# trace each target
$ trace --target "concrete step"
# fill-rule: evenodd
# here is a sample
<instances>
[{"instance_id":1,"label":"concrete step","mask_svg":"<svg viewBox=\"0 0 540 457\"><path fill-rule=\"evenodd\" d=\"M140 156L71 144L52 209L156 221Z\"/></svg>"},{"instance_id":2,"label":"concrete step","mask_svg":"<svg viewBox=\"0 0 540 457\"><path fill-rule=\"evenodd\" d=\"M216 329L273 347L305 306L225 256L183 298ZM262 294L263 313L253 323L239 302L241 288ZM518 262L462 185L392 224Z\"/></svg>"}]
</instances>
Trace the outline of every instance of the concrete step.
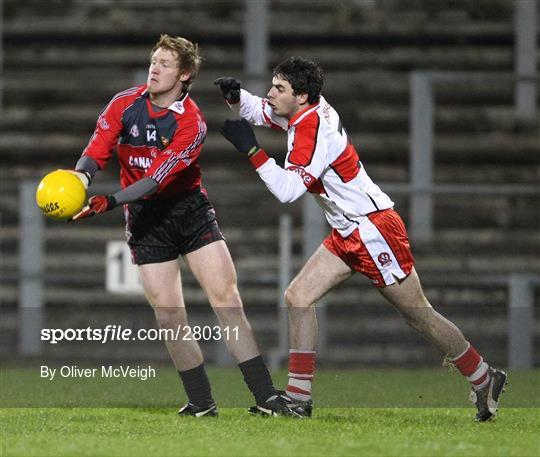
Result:
<instances>
[{"instance_id":1,"label":"concrete step","mask_svg":"<svg viewBox=\"0 0 540 457\"><path fill-rule=\"evenodd\" d=\"M46 69L26 69L15 66L6 70L4 88L5 94L4 101L7 107L12 106L17 108L26 104L30 106L37 104L40 108L44 106L65 105L67 101L74 106L93 106L99 109L106 105L115 93L138 84L143 84L146 79L146 64L142 63L138 68L124 68L120 66L110 66L106 68L85 67L70 69L68 78L65 69L57 66ZM390 71L373 68L367 68L362 70L354 69L346 71L342 69L330 70L326 71L324 95L341 112L345 105L351 105L351 92L357 94L363 106L367 104L387 104L393 107L409 104L410 76L409 69L395 69ZM490 84L486 84L484 78L476 76L467 81L437 82L437 103L460 105L504 105L511 106L513 102L513 85L510 73L500 73L497 79L493 79L495 73L491 73ZM220 64L218 68L205 68L195 81L191 94L205 112L209 106L224 106L217 89L213 84L214 79L228 73L247 81L240 65L232 68ZM355 102L352 106L357 109L359 104ZM271 83L269 74L268 87Z\"/></svg>"},{"instance_id":2,"label":"concrete step","mask_svg":"<svg viewBox=\"0 0 540 457\"><path fill-rule=\"evenodd\" d=\"M500 275L516 272L528 272L540 274L540 248L524 247L523 252L465 252L457 252L453 255L434 249L413 249L416 268L421 272L427 272L431 274L454 275L470 274L471 276ZM46 251L43 268L45 275L54 283L72 284L83 286L98 283L104 283L106 265L105 244L94 243L92 252L71 249L67 246ZM229 243L229 249L234 260L239 280L248 284L267 284L273 286L277 285L280 260L277 251L277 246L267 245L248 248L234 243ZM17 253L3 252L0 268L6 281L14 282L18 279L19 259ZM293 256L292 270L298 273L305 260L299 251ZM188 269L183 263L186 280L193 282Z\"/></svg>"},{"instance_id":3,"label":"concrete step","mask_svg":"<svg viewBox=\"0 0 540 457\"><path fill-rule=\"evenodd\" d=\"M539 249L534 249L528 254L472 254L451 256L433 251L430 255L414 249L416 267L418 271L436 275L457 275L468 274L472 276L493 275L504 275L516 272L540 274ZM44 261L44 272L51 283L60 285L64 283L80 287L96 284L104 284L106 263L105 254L105 245L95 247L95 253L81 252L74 254L60 251L56 254L48 253ZM234 244L228 244L234 260L239 280L243 284L268 285L275 287L278 281L278 273L279 259L274 249L268 248L255 250L242 254ZM0 269L4 281L14 283L19 279L19 259L15 254L4 253ZM303 257L298 253L293 259L292 270L298 272L304 262ZM186 266L183 264L185 280L190 284L195 282Z\"/></svg>"},{"instance_id":4,"label":"concrete step","mask_svg":"<svg viewBox=\"0 0 540 457\"><path fill-rule=\"evenodd\" d=\"M436 198L434 208L434 228L436 241L438 231L448 229L453 230L473 228L479 230L497 230L503 233L511 233L515 230L530 231L540 230L540 222L537 216L539 209L538 198L534 196L488 197L476 198L474 202L472 197L459 199L451 195L444 195ZM253 208L242 206L230 206L222 205L214 199L214 205L217 211L221 229L226 236L231 230L240 229L246 234L255 229L263 227L269 227L277 231L279 216L290 208L279 205L277 201L269 201L265 215L261 218ZM101 216L99 221L85 221L79 224L97 229L104 227L114 227L123 228L124 224L122 216L117 212ZM1 219L4 225L15 225L18 217L18 211L15 206L9 213L6 209ZM393 198L397 203L396 208L407 223L408 213L407 202L399 198ZM50 220L47 224L63 225L66 224ZM507 240L512 245L512 239ZM299 221L296 226L301 226Z\"/></svg>"},{"instance_id":5,"label":"concrete step","mask_svg":"<svg viewBox=\"0 0 540 457\"><path fill-rule=\"evenodd\" d=\"M536 248L540 247L540 233L532 229L511 229L503 231L494 228L480 229L468 227L461 229L442 228L436 232L433 243L441 253L457 253L461 251L493 253L493 246L497 246L497 252L501 253L518 251L532 247ZM121 224L106 225L100 226L98 230L94 226L57 223L52 222L46 226L45 237L45 242L48 247L61 242L68 246L78 243L82 248L81 240L90 245L102 244L110 240L124 240L124 230ZM279 237L278 223L276 219L273 224L251 228L247 237L246 230L239 226L232 226L227 229L227 242L232 245L236 244L253 245L267 244L277 246ZM15 244L20 241L20 228L16 226L5 226L0 227L0 243ZM299 214L295 214L293 218L293 230L292 235L294 244L300 243L302 239L302 229ZM428 245L418 245L415 250L429 252L433 247Z\"/></svg>"},{"instance_id":6,"label":"concrete step","mask_svg":"<svg viewBox=\"0 0 540 457\"><path fill-rule=\"evenodd\" d=\"M434 306L448 316L466 316L475 310L480 317L490 315L492 309L505 315L508 298L508 290L505 284L477 284L469 272L469 283L448 281L444 284L431 281L435 274L442 278L445 272L423 274L423 267L419 266L419 271L427 297ZM72 276L56 277L53 281L50 273L44 284L44 300L47 305L76 307L95 306L142 306L146 304L145 296L137 293L113 294L105 291L105 279L103 274L89 274L84 282L80 276L81 282L74 282ZM365 277L356 274L350 280L336 288L325 297L318 306L327 305L329 311L346 319L356 316L360 319L379 314L382 309L386 314L394 312ZM283 300L280 296L275 281L257 281L257 273L250 269L247 275L239 270L239 288L244 303L249 313L254 313L267 307L271 309L283 305ZM189 307L208 306L208 300L197 282L184 269L183 282L184 298ZM3 279L0 298L4 307L15 306L19 299L17 284ZM449 270L447 275L465 278L466 272L455 273ZM536 290L536 303L539 303L540 291Z\"/></svg>"},{"instance_id":7,"label":"concrete step","mask_svg":"<svg viewBox=\"0 0 540 457\"><path fill-rule=\"evenodd\" d=\"M33 133L42 133L53 132L57 133L86 132L91 132L95 126L97 114L101 111L101 107L93 106L52 105L41 109L36 112L28 108L15 107L5 110L4 117L0 124L5 131L25 131L30 124ZM495 131L513 133L515 124L513 107L500 106L492 107L464 106L453 107L444 105L437 108L435 115L435 123L436 135L447 132L457 132L464 134L471 132L488 132ZM409 129L409 110L405 107L390 107L386 105L374 103L368 103L360 107L344 105L344 109L340 109L340 115L351 124L350 132L360 131L369 133L380 132L407 133ZM218 106L212 105L204 112L209 130L219 130L226 116L220 100Z\"/></svg>"},{"instance_id":8,"label":"concrete step","mask_svg":"<svg viewBox=\"0 0 540 457\"><path fill-rule=\"evenodd\" d=\"M326 45L314 46L310 44L297 45L293 44L284 48L270 49L268 59L272 67L282 60L284 55L298 55L316 59L326 71L345 70L356 72L365 70L396 71L406 71L423 69L455 71L511 71L513 63L512 50L511 46L471 46L465 45L453 48L446 46L396 44L392 45L367 47L359 52L356 43L338 47ZM87 47L69 42L62 46L41 44L30 47L26 44L6 48L6 68L38 71L59 68L63 70L102 69L121 67L124 72L131 70L146 69L149 45L135 45L129 47L90 43ZM243 49L236 45L203 45L200 49L204 56L204 70L241 70L243 62Z\"/></svg>"},{"instance_id":9,"label":"concrete step","mask_svg":"<svg viewBox=\"0 0 540 457\"><path fill-rule=\"evenodd\" d=\"M153 41L163 31L162 24L173 20L185 35L196 41L234 40L240 42L242 35L242 8L219 8L219 3L214 4L213 10L193 10L187 15L179 8L153 8L144 12L102 7L100 13L91 14L83 10L81 14L75 14L69 9L56 11L50 15L30 14L27 9L19 9L17 5L9 3L5 8L7 20L4 34L8 43L15 40L34 41L45 39L57 41L69 36L73 42L110 42L114 40L118 43ZM282 9L270 9L269 32L273 40L279 44L292 42L335 43L357 39L358 43L379 44L401 42L405 44L421 44L427 42L438 44L459 45L466 39L468 43L482 43L511 44L512 30L511 14L503 20L449 21L444 18L438 21L436 16L425 15L424 19L418 20L419 13L408 13L411 20L407 20L407 10L381 15L377 21L369 17L355 16L349 20L346 15L307 13L311 20L306 21L306 10L284 14Z\"/></svg>"},{"instance_id":10,"label":"concrete step","mask_svg":"<svg viewBox=\"0 0 540 457\"><path fill-rule=\"evenodd\" d=\"M437 163L477 163L498 161L502 163L528 163L537 165L537 156L540 146L536 135L513 135L506 133L481 133L464 135L442 134L435 137L435 155ZM88 142L91 132L82 134L62 133L40 133L22 136L20 132L7 132L0 139L0 153L5 156L4 164L9 167L30 158L34 161L39 150L39 161L48 161L59 168L66 167L70 168ZM372 162L397 161L404 162L408 160L408 134L387 133L383 135L366 132L351 134L351 140L356 145L362 160L368 165ZM238 156L232 149L231 145L217 131L210 131L205 142L204 157L210 160L238 163ZM285 149L285 135L261 129L257 131L258 140L271 155L283 156ZM8 155L8 151L18 150L17 156Z\"/></svg>"},{"instance_id":11,"label":"concrete step","mask_svg":"<svg viewBox=\"0 0 540 457\"><path fill-rule=\"evenodd\" d=\"M501 229L505 231L517 228L532 229L538 226L539 221L536 215L539 209L538 197L533 194L527 195L451 194L438 193L434 198L435 229L456 228L467 228L470 224L476 229ZM245 228L258 228L265 225L277 227L279 215L285 212L300 215L303 198L291 205L282 205L262 184L246 160L236 164L236 170L243 170L247 175L237 174L228 182L243 182L243 187L232 187L221 184L219 179L205 181L210 198L216 208L221 225L224 230L238 226ZM8 167L2 175L2 181L6 190L0 197L3 214L3 225L17 224L20 201L18 196L19 184L18 180L9 180ZM396 208L406 221L408 217L408 198L406 194L401 194L391 188L392 182L381 181L377 172L381 169L375 168L376 173L371 173L371 168L367 168L369 173L394 200ZM123 218L116 212L112 212L85 222L85 226L94 227L123 226ZM91 193L112 192L119 188L100 175L90 189ZM515 185L528 184L533 191L538 171L535 167L530 167L527 174L516 174L520 182L514 182ZM260 205L265 208L265 212L256 215L251 205L253 195L256 195ZM32 178L36 181L52 168L48 167L39 175ZM54 221L45 219L48 224L64 225ZM72 162L64 164L65 169L74 166ZM454 171L459 172L459 166ZM226 173L223 178L229 178ZM102 187L107 183L108 187Z\"/></svg>"}]
</instances>

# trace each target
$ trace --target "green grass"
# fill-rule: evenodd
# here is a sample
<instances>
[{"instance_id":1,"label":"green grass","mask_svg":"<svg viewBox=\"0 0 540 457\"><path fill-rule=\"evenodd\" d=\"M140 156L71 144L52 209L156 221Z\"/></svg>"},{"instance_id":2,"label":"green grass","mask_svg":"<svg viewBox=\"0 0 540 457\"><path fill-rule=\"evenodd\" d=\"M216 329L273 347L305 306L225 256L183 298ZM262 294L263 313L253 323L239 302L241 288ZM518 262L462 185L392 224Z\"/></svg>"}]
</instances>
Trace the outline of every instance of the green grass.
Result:
<instances>
[{"instance_id":1,"label":"green grass","mask_svg":"<svg viewBox=\"0 0 540 457\"><path fill-rule=\"evenodd\" d=\"M540 443L537 433L540 426L538 409L505 409L494 422L479 424L471 422L471 409L319 409L311 420L294 420L286 418L265 419L248 416L243 409L223 408L218 419L197 419L176 417L171 409L127 409L123 408L77 409L29 409L2 409L2 455L7 456L102 456L159 456L172 455L253 456L357 455L444 456L538 456Z\"/></svg>"},{"instance_id":2,"label":"green grass","mask_svg":"<svg viewBox=\"0 0 540 457\"><path fill-rule=\"evenodd\" d=\"M315 455L342 456L346 455L419 456L539 456L540 440L537 432L540 428L539 389L540 372L536 371L510 373L511 387L502 397L500 414L495 421L480 424L473 421L474 409L467 402L467 387L457 375L449 375L443 370L406 370L319 371L315 382L317 405L313 418L306 420L283 418L265 419L249 416L244 408L252 403L235 370L208 370L220 408L220 418L195 419L175 416L175 407L179 405L178 384L173 371L164 369L154 384L139 382L135 384L108 384L109 394L99 398L107 407L16 407L23 396L31 395L27 405L40 403L39 396L46 392L57 395L55 402L76 404L72 395L99 393L104 386L100 382L83 384L66 379L53 390L54 382L37 381L34 370L2 369L1 456L177 456L207 455L216 456L296 456ZM351 408L340 407L355 389L359 391ZM113 404L126 404L130 396L132 407L109 407ZM277 384L282 385L286 373L276 374ZM434 392L445 397L437 405ZM155 399L159 407L146 407Z\"/></svg>"},{"instance_id":3,"label":"green grass","mask_svg":"<svg viewBox=\"0 0 540 457\"><path fill-rule=\"evenodd\" d=\"M172 368L155 366L157 377L144 381L126 378L102 378L78 379L57 377L52 381L40 378L39 366L32 368L0 368L0 407L170 407L183 401L178 375ZM318 407L348 408L353 407L395 408L470 407L468 396L468 383L457 373L441 368L437 369L412 370L396 369L389 370L379 369L342 371L322 369L317 370L314 385L314 393ZM220 407L247 407L253 400L238 369L216 369L208 368L214 395ZM540 408L540 371L509 372L511 386L504 396L504 406L509 407ZM283 386L287 379L287 372L283 370L273 374L276 386Z\"/></svg>"}]
</instances>

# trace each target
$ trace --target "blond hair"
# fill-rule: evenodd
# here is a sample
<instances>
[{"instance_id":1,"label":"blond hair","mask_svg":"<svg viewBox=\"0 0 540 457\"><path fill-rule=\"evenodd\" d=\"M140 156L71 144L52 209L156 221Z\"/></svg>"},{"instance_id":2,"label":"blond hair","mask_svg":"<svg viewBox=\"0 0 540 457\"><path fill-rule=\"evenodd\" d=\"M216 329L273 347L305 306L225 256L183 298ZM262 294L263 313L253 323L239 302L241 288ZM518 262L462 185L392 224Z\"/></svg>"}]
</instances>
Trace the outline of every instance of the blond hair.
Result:
<instances>
[{"instance_id":1,"label":"blond hair","mask_svg":"<svg viewBox=\"0 0 540 457\"><path fill-rule=\"evenodd\" d=\"M192 42L182 37L172 37L167 34L162 34L150 53L150 58L157 49L161 48L176 52L178 57L178 66L182 72L187 72L191 75L187 81L183 82L185 89L189 90L198 73L202 59L199 52L198 44Z\"/></svg>"}]
</instances>

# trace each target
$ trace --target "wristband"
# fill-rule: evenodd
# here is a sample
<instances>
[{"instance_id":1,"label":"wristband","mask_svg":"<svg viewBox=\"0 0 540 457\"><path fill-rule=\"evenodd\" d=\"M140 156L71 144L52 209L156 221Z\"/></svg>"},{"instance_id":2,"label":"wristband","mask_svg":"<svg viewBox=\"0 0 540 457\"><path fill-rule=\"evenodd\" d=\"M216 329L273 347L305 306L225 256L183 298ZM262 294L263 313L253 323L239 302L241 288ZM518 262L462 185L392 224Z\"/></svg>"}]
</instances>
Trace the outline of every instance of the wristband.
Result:
<instances>
[{"instance_id":1,"label":"wristband","mask_svg":"<svg viewBox=\"0 0 540 457\"><path fill-rule=\"evenodd\" d=\"M262 149L258 149L255 153L250 156L249 159L252 165L255 169L257 169L264 164L269 160L269 158L265 151Z\"/></svg>"},{"instance_id":2,"label":"wristband","mask_svg":"<svg viewBox=\"0 0 540 457\"><path fill-rule=\"evenodd\" d=\"M247 154L248 158L252 157L254 155L259 151L260 151L260 147L256 145L257 146L253 146Z\"/></svg>"},{"instance_id":3,"label":"wristband","mask_svg":"<svg viewBox=\"0 0 540 457\"><path fill-rule=\"evenodd\" d=\"M116 207L118 203L117 202L116 198L112 195L106 195L107 203L107 210L110 210Z\"/></svg>"}]
</instances>

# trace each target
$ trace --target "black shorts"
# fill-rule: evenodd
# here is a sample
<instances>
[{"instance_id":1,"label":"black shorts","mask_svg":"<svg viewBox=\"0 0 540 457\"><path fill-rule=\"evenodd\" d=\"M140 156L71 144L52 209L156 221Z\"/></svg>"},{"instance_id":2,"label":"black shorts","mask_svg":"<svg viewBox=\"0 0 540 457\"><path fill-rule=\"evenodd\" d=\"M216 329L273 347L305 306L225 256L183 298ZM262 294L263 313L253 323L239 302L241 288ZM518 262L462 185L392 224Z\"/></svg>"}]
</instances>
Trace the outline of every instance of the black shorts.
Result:
<instances>
[{"instance_id":1,"label":"black shorts","mask_svg":"<svg viewBox=\"0 0 540 457\"><path fill-rule=\"evenodd\" d=\"M199 189L175 199L163 199L145 200L128 204L126 214L126 231L127 241L131 251L132 262L137 265L153 263L160 263L176 259L181 255L187 254L215 241L224 239L217 223L215 212L207 197Z\"/></svg>"}]
</instances>

